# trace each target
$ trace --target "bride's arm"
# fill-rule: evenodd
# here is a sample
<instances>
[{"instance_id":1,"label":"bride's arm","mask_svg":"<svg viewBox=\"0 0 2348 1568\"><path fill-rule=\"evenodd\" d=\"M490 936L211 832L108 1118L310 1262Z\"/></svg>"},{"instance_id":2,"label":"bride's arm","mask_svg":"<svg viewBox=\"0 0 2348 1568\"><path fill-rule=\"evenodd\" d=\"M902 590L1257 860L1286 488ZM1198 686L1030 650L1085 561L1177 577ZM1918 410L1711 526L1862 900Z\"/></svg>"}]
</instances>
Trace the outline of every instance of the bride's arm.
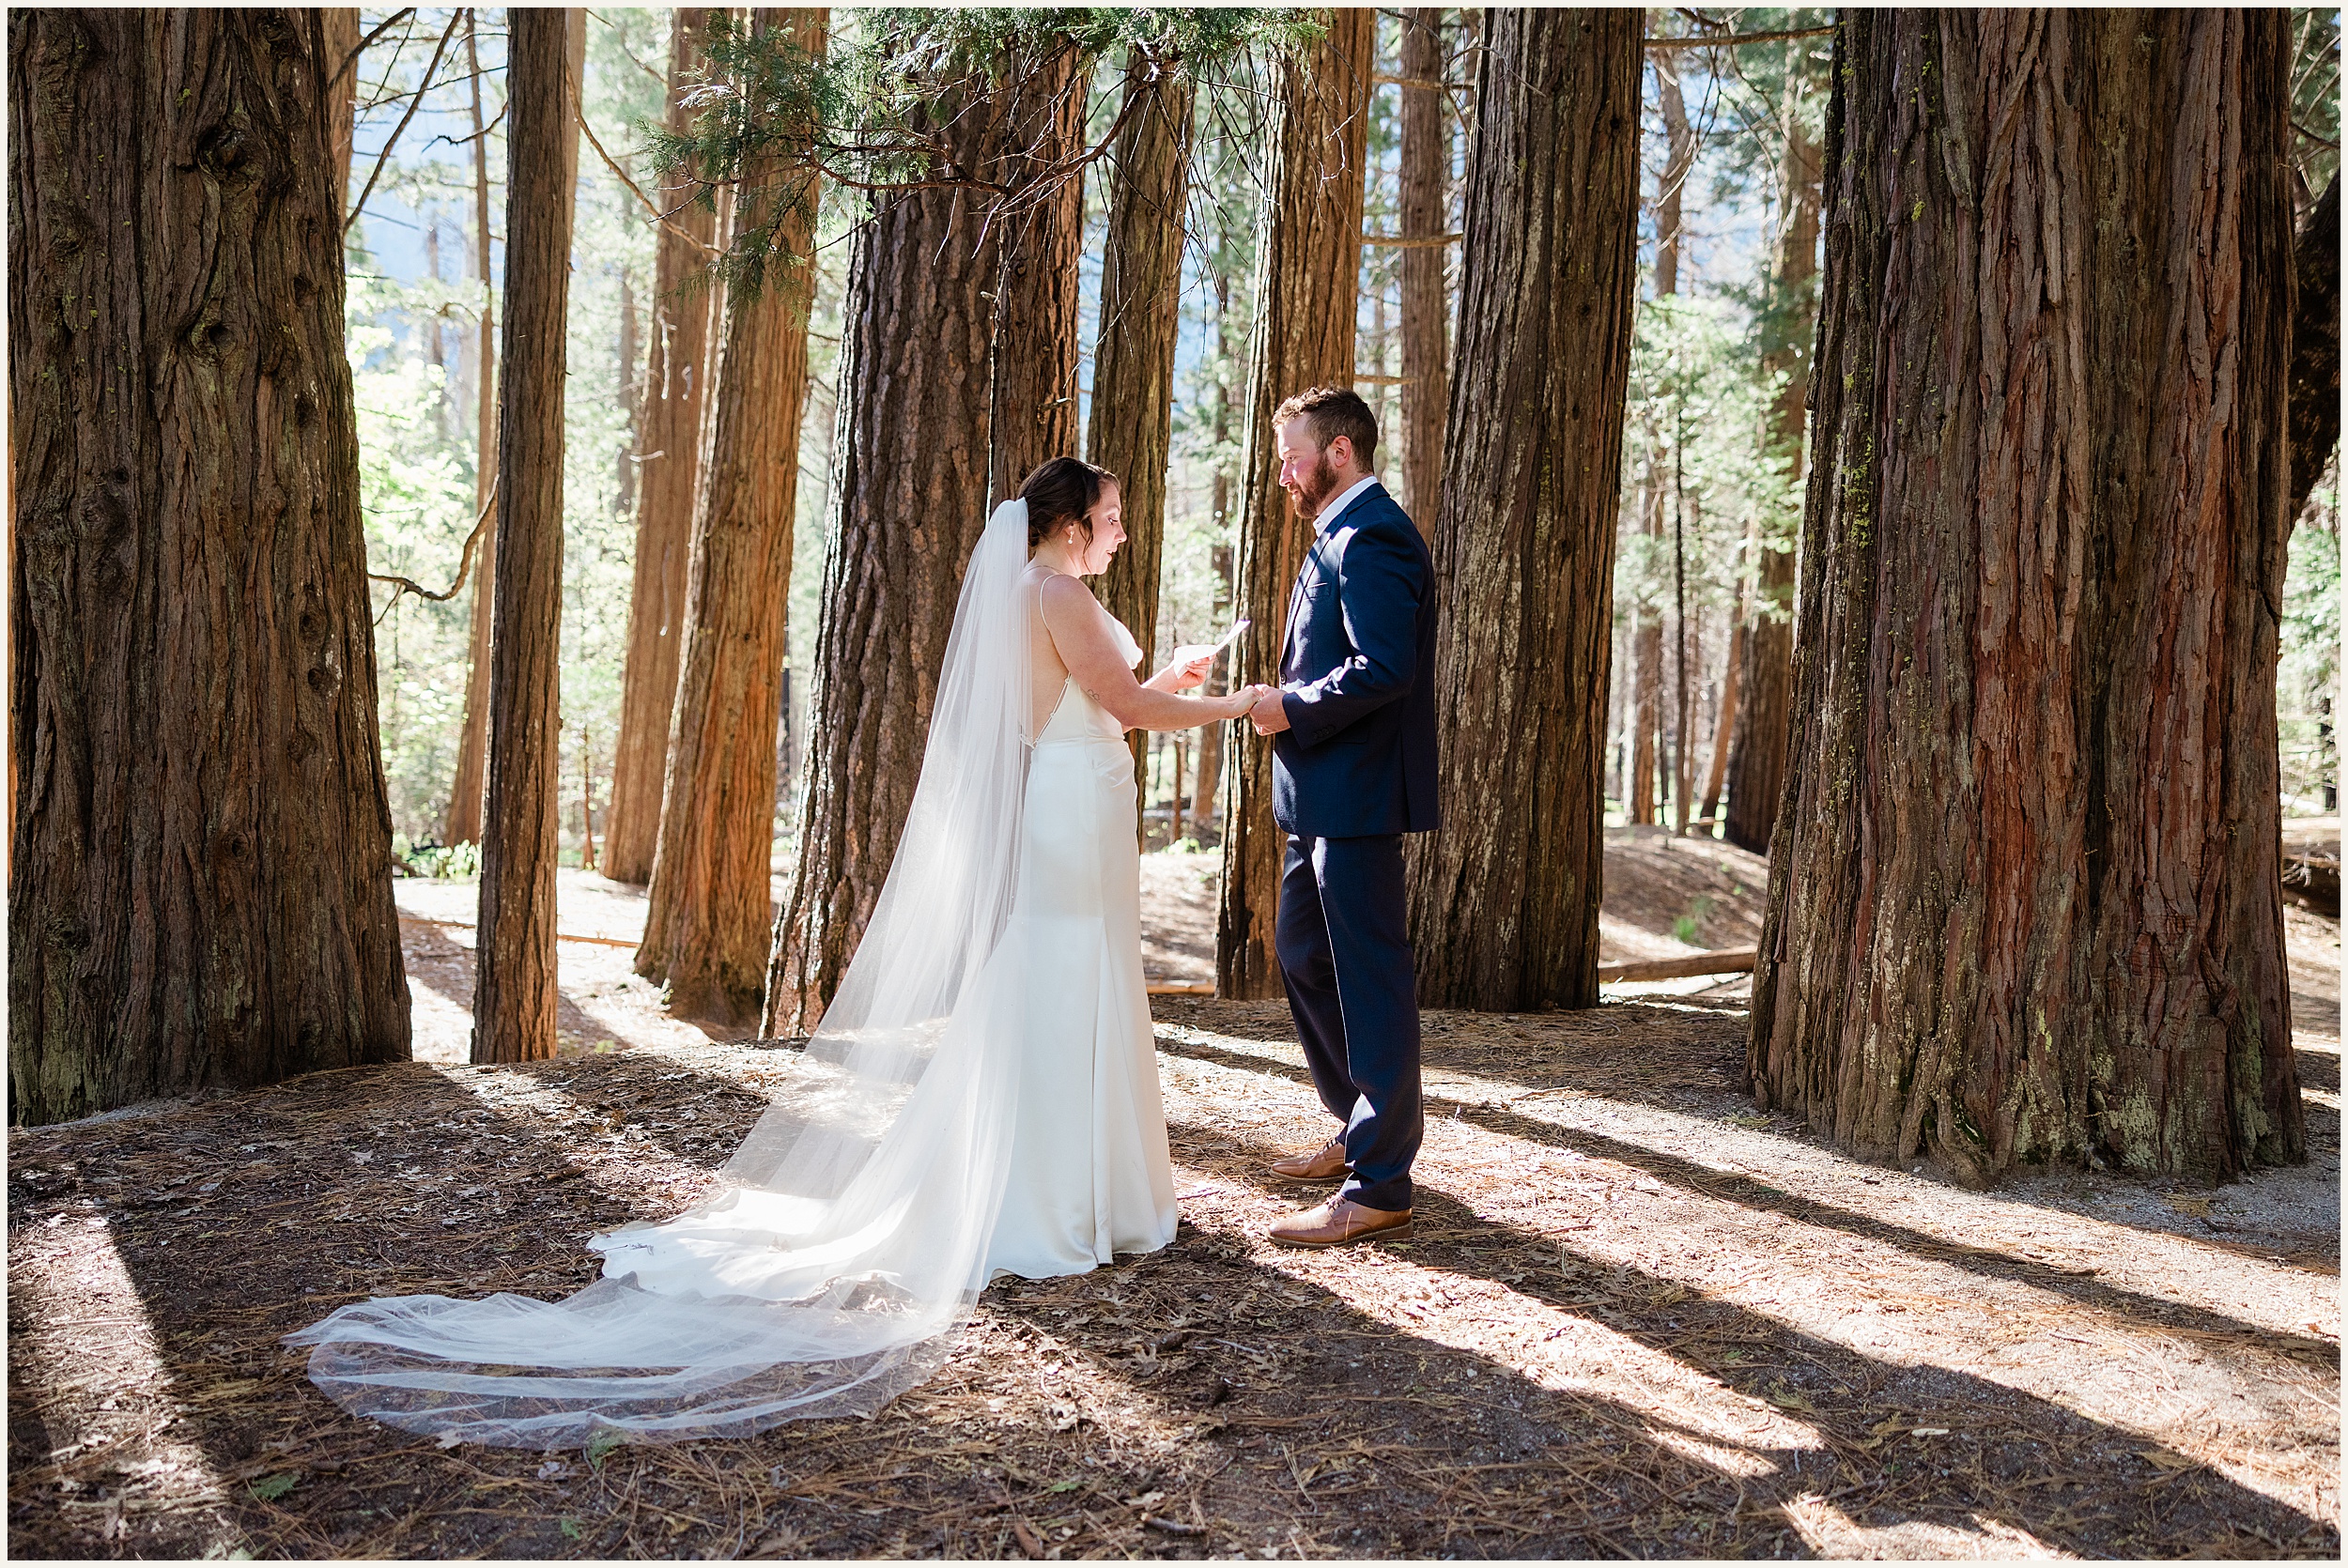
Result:
<instances>
[{"instance_id":1,"label":"bride's arm","mask_svg":"<svg viewBox=\"0 0 2348 1568\"><path fill-rule=\"evenodd\" d=\"M1169 731L1244 715L1253 706L1252 687L1215 698L1187 698L1138 682L1123 658L1112 623L1089 591L1075 578L1057 575L1043 584L1041 609L1057 652L1079 685L1125 728Z\"/></svg>"}]
</instances>

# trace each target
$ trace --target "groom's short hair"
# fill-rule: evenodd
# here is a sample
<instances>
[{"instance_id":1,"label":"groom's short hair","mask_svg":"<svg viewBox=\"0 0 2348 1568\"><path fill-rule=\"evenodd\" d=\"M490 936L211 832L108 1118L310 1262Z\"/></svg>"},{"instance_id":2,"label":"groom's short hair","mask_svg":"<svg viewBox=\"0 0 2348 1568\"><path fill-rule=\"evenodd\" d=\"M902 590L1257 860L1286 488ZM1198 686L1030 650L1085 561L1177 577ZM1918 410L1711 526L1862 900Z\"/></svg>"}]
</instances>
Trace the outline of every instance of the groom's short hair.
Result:
<instances>
[{"instance_id":1,"label":"groom's short hair","mask_svg":"<svg viewBox=\"0 0 2348 1568\"><path fill-rule=\"evenodd\" d=\"M1365 400L1351 389L1316 387L1288 397L1274 411L1274 427L1299 418L1306 419L1317 446L1324 450L1340 435L1348 438L1363 469L1371 468L1379 438L1377 423Z\"/></svg>"}]
</instances>

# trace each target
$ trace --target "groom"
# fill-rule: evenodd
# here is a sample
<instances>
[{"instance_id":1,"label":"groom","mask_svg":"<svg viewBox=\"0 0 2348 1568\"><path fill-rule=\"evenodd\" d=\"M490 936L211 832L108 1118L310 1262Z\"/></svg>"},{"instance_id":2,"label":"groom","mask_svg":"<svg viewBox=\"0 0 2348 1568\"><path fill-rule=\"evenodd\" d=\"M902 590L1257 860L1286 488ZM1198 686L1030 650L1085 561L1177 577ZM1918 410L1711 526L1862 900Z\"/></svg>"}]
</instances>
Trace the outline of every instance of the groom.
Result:
<instances>
[{"instance_id":1,"label":"groom","mask_svg":"<svg viewBox=\"0 0 2348 1568\"><path fill-rule=\"evenodd\" d=\"M1437 827L1435 714L1432 688L1436 617L1431 560L1416 527L1371 473L1379 432L1367 403L1352 391L1320 387L1288 398L1274 412L1281 484L1300 518L1316 525L1291 595L1277 686L1250 714L1258 732L1273 737L1274 817L1287 837L1274 946L1295 1022L1321 1099L1344 1128L1319 1150L1273 1162L1273 1173L1293 1181L1342 1181L1330 1200L1274 1223L1271 1239L1296 1247L1325 1247L1409 1235L1413 1200L1410 1169L1422 1137L1420 1033L1407 920L1401 835Z\"/></svg>"}]
</instances>

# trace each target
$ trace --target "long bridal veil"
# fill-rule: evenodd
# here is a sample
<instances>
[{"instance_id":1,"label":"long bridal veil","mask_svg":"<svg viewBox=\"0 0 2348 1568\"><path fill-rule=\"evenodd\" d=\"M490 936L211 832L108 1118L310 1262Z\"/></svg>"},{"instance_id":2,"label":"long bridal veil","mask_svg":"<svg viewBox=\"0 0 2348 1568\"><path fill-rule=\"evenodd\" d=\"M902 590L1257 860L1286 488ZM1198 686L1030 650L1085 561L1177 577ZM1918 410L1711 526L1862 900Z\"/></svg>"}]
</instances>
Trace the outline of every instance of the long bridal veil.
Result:
<instances>
[{"instance_id":1,"label":"long bridal veil","mask_svg":"<svg viewBox=\"0 0 2348 1568\"><path fill-rule=\"evenodd\" d=\"M1027 761L1022 727L1029 691L1028 639L1017 587L1027 551L1026 503L1013 500L994 511L965 576L909 821L863 940L794 1074L731 1161L717 1193L670 1222L626 1226L590 1241L605 1257L604 1278L568 1299L399 1297L349 1305L287 1339L314 1346L309 1376L346 1409L409 1430L488 1445L545 1449L576 1447L605 1432L642 1441L749 1433L790 1419L869 1414L935 1370L985 1282L987 1253L1008 1167L1024 1004L1015 956L996 952L1012 906Z\"/></svg>"}]
</instances>

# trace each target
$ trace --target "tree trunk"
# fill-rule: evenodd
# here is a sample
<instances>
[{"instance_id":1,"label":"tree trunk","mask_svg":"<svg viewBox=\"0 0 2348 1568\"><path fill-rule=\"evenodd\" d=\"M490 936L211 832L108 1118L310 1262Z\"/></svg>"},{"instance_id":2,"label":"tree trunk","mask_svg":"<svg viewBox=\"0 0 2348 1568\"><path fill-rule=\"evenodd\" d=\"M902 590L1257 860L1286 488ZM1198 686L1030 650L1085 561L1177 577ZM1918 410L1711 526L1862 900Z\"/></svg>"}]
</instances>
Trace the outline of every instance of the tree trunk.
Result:
<instances>
[{"instance_id":1,"label":"tree trunk","mask_svg":"<svg viewBox=\"0 0 2348 1568\"><path fill-rule=\"evenodd\" d=\"M1230 277L1218 262L1212 280L1216 300L1214 361L1223 370L1214 388L1211 429L1217 463L1211 483L1211 514L1214 537L1227 538L1232 494L1231 477L1223 464L1230 431L1234 389L1228 374L1231 352L1227 331L1230 303ZM1215 806L1224 761L1223 740L1228 725L1218 723L1202 726L1191 816L1197 831L1203 837L1207 823L1216 822ZM1215 577L1213 627L1219 638L1231 622L1232 549L1219 543L1211 546L1211 567ZM1233 654L1228 650L1217 655L1201 693L1228 692Z\"/></svg>"},{"instance_id":2,"label":"tree trunk","mask_svg":"<svg viewBox=\"0 0 2348 1568\"><path fill-rule=\"evenodd\" d=\"M1754 853L1767 854L1784 788L1791 718L1795 552L1761 541L1744 645L1739 712L1732 733L1724 838ZM1764 370L1789 377L1771 407L1767 439L1803 471L1811 349L1816 314L1815 292L1821 174L1820 155L1803 130L1802 103L1811 85L1805 72L1789 69L1784 109L1789 131L1778 176L1783 203L1771 278L1777 307L1765 321Z\"/></svg>"},{"instance_id":3,"label":"tree trunk","mask_svg":"<svg viewBox=\"0 0 2348 1568\"><path fill-rule=\"evenodd\" d=\"M1338 8L1313 13L1329 24L1322 39L1277 62L1269 147L1267 201L1260 237L1250 358L1238 573L1241 607L1255 624L1240 645L1235 679L1275 684L1287 603L1310 532L1278 485L1274 408L1287 396L1319 385L1351 386L1353 369L1368 105L1375 54L1375 11ZM1217 943L1217 993L1229 999L1281 995L1273 942L1283 839L1271 815L1271 746L1249 728L1234 730L1234 786L1227 799Z\"/></svg>"},{"instance_id":4,"label":"tree trunk","mask_svg":"<svg viewBox=\"0 0 2348 1568\"><path fill-rule=\"evenodd\" d=\"M1186 75L1150 80L1150 70L1137 57L1127 71L1126 101L1145 100L1120 137L1115 155L1116 183L1103 269L1087 457L1120 477L1123 525L1128 536L1098 587L1102 603L1132 630L1148 658L1154 656L1170 438L1187 166L1191 138L1193 86ZM1130 739L1138 777L1147 731L1135 731Z\"/></svg>"},{"instance_id":5,"label":"tree trunk","mask_svg":"<svg viewBox=\"0 0 2348 1568\"><path fill-rule=\"evenodd\" d=\"M1629 822L1645 824L1659 822L1662 642L1662 620L1654 606L1635 602L1631 614L1633 724L1625 814ZM1637 494L1642 534L1650 542L1646 558L1651 564L1654 555L1653 542L1661 538L1662 499L1658 482L1660 464L1650 428L1646 478Z\"/></svg>"},{"instance_id":6,"label":"tree trunk","mask_svg":"<svg viewBox=\"0 0 2348 1568\"><path fill-rule=\"evenodd\" d=\"M1075 455L1079 435L1079 267L1083 236L1082 182L1070 177L1046 192L1030 189L1041 169L1075 152L1083 133L1088 78L1074 42L1064 42L1039 59L1015 49L1000 68L1000 132L989 142L983 171L1018 192L994 222L1004 225L993 331L991 499L998 501L1013 496L1029 472L1051 455Z\"/></svg>"},{"instance_id":7,"label":"tree trunk","mask_svg":"<svg viewBox=\"0 0 2348 1568\"><path fill-rule=\"evenodd\" d=\"M359 69L355 56L362 39L361 12L357 8L322 8L319 12L323 32L323 53L317 65L328 78L326 121L330 141L329 170L332 182L338 245L341 222L347 211L355 134L355 109Z\"/></svg>"},{"instance_id":8,"label":"tree trunk","mask_svg":"<svg viewBox=\"0 0 2348 1568\"><path fill-rule=\"evenodd\" d=\"M1440 508L1449 373L1444 247L1426 245L1403 249L1399 260L1402 469L1407 511L1430 526ZM1444 233L1451 157L1443 90L1406 85L1401 88L1398 223L1404 237L1424 238ZM1401 12L1400 76L1412 81L1437 81L1446 66L1442 9L1410 8Z\"/></svg>"},{"instance_id":9,"label":"tree trunk","mask_svg":"<svg viewBox=\"0 0 2348 1568\"><path fill-rule=\"evenodd\" d=\"M2340 420L2340 199L2336 176L2301 227L2294 253L2297 289L2290 376L2290 409L2292 457L2290 516L2295 523L2338 441Z\"/></svg>"},{"instance_id":10,"label":"tree trunk","mask_svg":"<svg viewBox=\"0 0 2348 1568\"><path fill-rule=\"evenodd\" d=\"M775 932L761 1033L773 1037L811 1029L837 989L890 867L920 769L930 714L964 569L986 522L989 467L989 342L998 259L981 197L960 191L928 190L878 198L852 241L839 383L842 413L829 497L823 592L794 870ZM989 117L964 88L942 91L935 122L964 160L983 154Z\"/></svg>"},{"instance_id":11,"label":"tree trunk","mask_svg":"<svg viewBox=\"0 0 2348 1568\"><path fill-rule=\"evenodd\" d=\"M479 841L487 746L490 606L493 593L497 530L493 519L484 529L472 577L467 677L456 762L442 838L447 845ZM497 487L497 450L495 322L486 129L476 35L477 10L466 19L474 174L475 239L474 270L481 286L476 370L476 512L489 508Z\"/></svg>"},{"instance_id":12,"label":"tree trunk","mask_svg":"<svg viewBox=\"0 0 2348 1568\"><path fill-rule=\"evenodd\" d=\"M499 465L503 485L498 518L489 690L490 742L482 854L472 1059L477 1064L549 1058L555 1053L559 641L562 578L566 314L579 135L572 107L582 66L584 13L573 8L517 8L509 12L507 243L504 286L504 394L500 401Z\"/></svg>"},{"instance_id":13,"label":"tree trunk","mask_svg":"<svg viewBox=\"0 0 2348 1568\"><path fill-rule=\"evenodd\" d=\"M1844 12L1828 130L1827 255L1794 673L1796 773L1777 831L1754 992L1750 1064L1757 1101L1792 1111L1862 1156L1933 1161L1973 1184L2031 1163L2099 1159L2134 1172L2219 1177L2305 1156L2281 936L2275 667L2288 518L2287 368L2293 293L2284 160L2287 21L2278 11Z\"/></svg>"},{"instance_id":14,"label":"tree trunk","mask_svg":"<svg viewBox=\"0 0 2348 1568\"><path fill-rule=\"evenodd\" d=\"M1441 612L1435 684L1447 822L1436 835L1412 840L1413 929L1422 1005L1503 1010L1596 1006L1614 556L1637 268L1642 11L1495 8L1489 13L1491 66L1482 78L1468 189L1460 355L1444 461L1450 480L1432 538Z\"/></svg>"},{"instance_id":15,"label":"tree trunk","mask_svg":"<svg viewBox=\"0 0 2348 1568\"><path fill-rule=\"evenodd\" d=\"M1220 722L1201 726L1191 811L1194 832L1203 835L1208 823L1215 822L1216 800L1224 759L1223 738L1228 725ZM1211 562L1216 578L1213 604L1214 624L1218 634L1229 624L1232 550L1227 546L1212 546ZM1211 694L1227 692L1231 655L1228 650L1217 656L1200 691ZM1214 481L1217 512L1220 516L1228 486L1228 477L1218 472Z\"/></svg>"},{"instance_id":16,"label":"tree trunk","mask_svg":"<svg viewBox=\"0 0 2348 1568\"><path fill-rule=\"evenodd\" d=\"M762 289L729 291L689 565L681 671L645 932L635 961L636 973L668 987L671 1011L730 1027L756 1022L765 988L772 917L770 862L777 791L776 737L780 725L800 424L806 397L813 220L816 197L812 177L776 161L750 173L737 191L733 223L737 237L772 222L776 202L790 204L777 233L778 255ZM782 31L818 58L825 52L827 8L756 11L760 33Z\"/></svg>"},{"instance_id":17,"label":"tree trunk","mask_svg":"<svg viewBox=\"0 0 2348 1568\"><path fill-rule=\"evenodd\" d=\"M712 328L720 305L718 288L704 282L708 245L718 231L716 213L695 201L675 211L657 240L655 314L639 446L637 530L627 640L605 846L605 874L616 880L641 884L653 874L686 613L687 580L699 485ZM712 12L705 8L679 8L672 31L666 126L672 135L688 132L695 114L683 101L701 55Z\"/></svg>"},{"instance_id":18,"label":"tree trunk","mask_svg":"<svg viewBox=\"0 0 2348 1568\"><path fill-rule=\"evenodd\" d=\"M1673 748L1664 745L1664 627L1661 606L1648 606L1638 618L1635 692L1638 704L1633 822L1661 822L1667 804L1679 792L1663 788L1665 778L1677 778ZM1684 231L1683 192L1694 158L1694 143L1680 85L1678 55L1662 50L1653 59L1667 139L1667 160L1660 178L1656 217L1655 290L1659 299L1676 296ZM1650 431L1642 517L1651 565L1661 554L1667 515L1677 497L1664 468L1677 449L1676 436L1668 449L1659 427ZM1684 736L1674 736L1674 746L1684 750Z\"/></svg>"},{"instance_id":19,"label":"tree trunk","mask_svg":"<svg viewBox=\"0 0 2348 1568\"><path fill-rule=\"evenodd\" d=\"M631 515L635 508L637 458L640 454L638 438L642 425L641 380L639 373L642 356L640 318L630 271L624 268L619 274L619 323L617 353L621 399L627 414L627 426L619 444L615 466L614 510L620 518Z\"/></svg>"},{"instance_id":20,"label":"tree trunk","mask_svg":"<svg viewBox=\"0 0 2348 1568\"><path fill-rule=\"evenodd\" d=\"M1712 753L1700 816L1706 822L1717 822L1719 804L1724 783L1731 739L1739 707L1741 665L1747 631L1742 596L1733 607L1729 638L1716 708Z\"/></svg>"},{"instance_id":21,"label":"tree trunk","mask_svg":"<svg viewBox=\"0 0 2348 1568\"><path fill-rule=\"evenodd\" d=\"M378 746L376 680L327 87L332 69L318 12L277 9L16 9L8 15L11 748L18 772L9 885L9 1074L12 1118L41 1124L148 1099L409 1055L409 999L390 879L391 822Z\"/></svg>"}]
</instances>

